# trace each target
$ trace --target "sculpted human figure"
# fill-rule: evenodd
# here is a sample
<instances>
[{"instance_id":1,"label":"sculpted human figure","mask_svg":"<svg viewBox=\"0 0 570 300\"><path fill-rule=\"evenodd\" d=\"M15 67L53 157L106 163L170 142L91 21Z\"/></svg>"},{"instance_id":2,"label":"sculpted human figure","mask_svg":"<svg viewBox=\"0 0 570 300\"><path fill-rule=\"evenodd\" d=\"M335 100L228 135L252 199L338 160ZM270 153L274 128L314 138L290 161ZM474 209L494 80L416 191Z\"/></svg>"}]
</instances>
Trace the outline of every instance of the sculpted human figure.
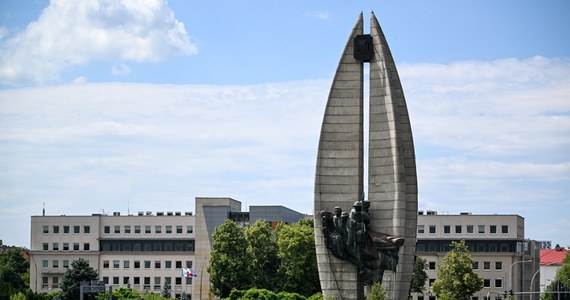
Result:
<instances>
[{"instance_id":1,"label":"sculpted human figure","mask_svg":"<svg viewBox=\"0 0 570 300\"><path fill-rule=\"evenodd\" d=\"M322 211L321 216L326 247L331 250L332 254L337 258L349 261L357 265L360 275L363 281L368 284L382 280L384 270L390 270L395 271L398 260L398 254L399 248L404 242L404 238L394 237L387 234L372 231L369 227L371 219L369 211L370 201L355 201L350 213L342 212L341 207L335 207L334 212Z\"/></svg>"}]
</instances>

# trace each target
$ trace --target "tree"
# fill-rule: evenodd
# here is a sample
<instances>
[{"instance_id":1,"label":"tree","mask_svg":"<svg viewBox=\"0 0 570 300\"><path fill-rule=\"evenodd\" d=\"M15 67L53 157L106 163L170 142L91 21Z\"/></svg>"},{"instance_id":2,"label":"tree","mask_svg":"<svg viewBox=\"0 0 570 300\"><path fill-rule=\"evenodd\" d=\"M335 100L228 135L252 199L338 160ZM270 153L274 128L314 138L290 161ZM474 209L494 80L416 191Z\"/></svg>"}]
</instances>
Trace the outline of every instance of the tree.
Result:
<instances>
[{"instance_id":1,"label":"tree","mask_svg":"<svg viewBox=\"0 0 570 300\"><path fill-rule=\"evenodd\" d=\"M252 287L261 289L276 290L277 272L279 266L278 247L275 234L269 224L264 220L257 220L253 225L245 230L245 234L248 245L247 250L251 258L250 267L252 278Z\"/></svg>"},{"instance_id":2,"label":"tree","mask_svg":"<svg viewBox=\"0 0 570 300\"><path fill-rule=\"evenodd\" d=\"M211 290L214 294L223 298L228 297L232 289L249 289L251 281L250 265L251 259L247 251L247 241L243 230L230 220L226 220L222 225L218 226L212 235L213 241L212 250L210 258L210 264L207 270L210 275Z\"/></svg>"},{"instance_id":3,"label":"tree","mask_svg":"<svg viewBox=\"0 0 570 300\"><path fill-rule=\"evenodd\" d=\"M425 283L428 277L426 272L427 266L427 260L421 257L417 256L416 255L414 264L410 289L412 293L419 293L423 295Z\"/></svg>"},{"instance_id":4,"label":"tree","mask_svg":"<svg viewBox=\"0 0 570 300\"><path fill-rule=\"evenodd\" d=\"M370 293L367 298L367 300L384 300L388 299L388 297L387 293L384 288L380 282L375 282L371 287Z\"/></svg>"},{"instance_id":5,"label":"tree","mask_svg":"<svg viewBox=\"0 0 570 300\"><path fill-rule=\"evenodd\" d=\"M438 299L470 300L474 293L482 289L483 285L483 279L473 272L472 267L473 263L475 262L469 254L467 246L464 240L459 242L451 241L452 250L447 253L439 267L438 274L438 279L433 283L432 288Z\"/></svg>"},{"instance_id":6,"label":"tree","mask_svg":"<svg viewBox=\"0 0 570 300\"><path fill-rule=\"evenodd\" d=\"M281 263L278 272L281 283L281 289L286 291L293 292L308 296L320 291L320 287L318 277L314 239L314 231L312 226L312 222L305 222L301 221L290 225L282 225L277 232L278 253Z\"/></svg>"},{"instance_id":7,"label":"tree","mask_svg":"<svg viewBox=\"0 0 570 300\"><path fill-rule=\"evenodd\" d=\"M73 261L69 270L67 270L62 279L60 287L62 292L62 299L75 300L80 298L80 282L85 281L98 280L98 275L96 270L89 266L89 262L83 258L79 258L78 260Z\"/></svg>"},{"instance_id":8,"label":"tree","mask_svg":"<svg viewBox=\"0 0 570 300\"><path fill-rule=\"evenodd\" d=\"M20 292L25 292L29 284L29 273L29 262L23 257L21 249L13 249L1 254L0 255L0 299L9 299L11 295L17 294Z\"/></svg>"},{"instance_id":9,"label":"tree","mask_svg":"<svg viewBox=\"0 0 570 300\"><path fill-rule=\"evenodd\" d=\"M161 293L164 298L171 298L171 285L170 283L165 281L162 289Z\"/></svg>"}]
</instances>

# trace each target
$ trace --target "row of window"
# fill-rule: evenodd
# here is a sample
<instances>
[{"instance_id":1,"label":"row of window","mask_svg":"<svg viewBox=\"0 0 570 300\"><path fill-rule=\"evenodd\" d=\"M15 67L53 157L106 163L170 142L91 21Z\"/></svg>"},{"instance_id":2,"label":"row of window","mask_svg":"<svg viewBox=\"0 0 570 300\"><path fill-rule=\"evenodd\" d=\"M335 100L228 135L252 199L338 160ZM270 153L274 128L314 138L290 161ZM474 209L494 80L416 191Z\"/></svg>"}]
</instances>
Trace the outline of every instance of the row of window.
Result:
<instances>
[{"instance_id":1,"label":"row of window","mask_svg":"<svg viewBox=\"0 0 570 300\"><path fill-rule=\"evenodd\" d=\"M52 281L51 286L50 285L48 276L43 276L42 279L41 289L58 289L61 281L60 277L54 276L51 281ZM164 282L165 284L172 285L172 277L154 277L153 284L154 282L153 289L158 291L162 289L161 283ZM132 283L130 277L123 277L122 284L128 286L132 284L137 285L141 285L141 277L132 277ZM104 284L109 284L120 285L120 277L102 277ZM142 277L143 289L146 290L151 290L151 277ZM182 285L182 277L175 277L174 284L177 285ZM186 277L186 285L192 285L192 277Z\"/></svg>"},{"instance_id":2,"label":"row of window","mask_svg":"<svg viewBox=\"0 0 570 300\"><path fill-rule=\"evenodd\" d=\"M90 226L88 225L84 225L83 228L83 232L81 232L81 226L77 225L72 226L68 225L62 225L64 226L57 225L53 225L50 233L50 226L48 225L43 225L42 228L42 232L45 234L51 233L56 234L62 233L66 234L71 233L71 228L73 232L75 234L77 234L81 233L88 234L90 233ZM62 231L59 230L62 229Z\"/></svg>"},{"instance_id":3,"label":"row of window","mask_svg":"<svg viewBox=\"0 0 570 300\"><path fill-rule=\"evenodd\" d=\"M517 250L517 244L512 242L502 242L498 243L493 241L467 241L467 247L469 252L489 252L493 253L504 252L521 252ZM416 252L448 252L452 249L451 245L449 241L418 240L416 247Z\"/></svg>"},{"instance_id":4,"label":"row of window","mask_svg":"<svg viewBox=\"0 0 570 300\"><path fill-rule=\"evenodd\" d=\"M153 233L158 234L163 234L163 225L154 225L156 226L147 225L143 226L139 225L130 226L132 225L114 225L112 229L114 234L122 234L120 233L129 234L133 233L135 234L139 234L142 232L149 234ZM170 225L164 225L164 233L168 234L172 234L174 229L176 234L183 234L184 225L178 225L174 226ZM193 233L193 225L186 225L186 233L189 234ZM104 226L104 233L109 234L111 233L111 226Z\"/></svg>"},{"instance_id":5,"label":"row of window","mask_svg":"<svg viewBox=\"0 0 570 300\"><path fill-rule=\"evenodd\" d=\"M63 243L62 246L61 250L66 251L74 250L75 251L79 251L80 249L80 243L73 243L70 248L70 243ZM51 244L53 245L51 250L55 251L59 251L60 249L60 244L56 242L55 242ZM90 249L90 243L83 243L83 250L85 251L89 251ZM41 248L45 251L50 250L49 247L49 243L43 243Z\"/></svg>"},{"instance_id":6,"label":"row of window","mask_svg":"<svg viewBox=\"0 0 570 300\"><path fill-rule=\"evenodd\" d=\"M129 252L133 251L158 252L193 252L195 249L195 240L160 240L156 241L148 240L127 240L109 241L105 240L100 242L100 249L104 252L110 251L111 252Z\"/></svg>"},{"instance_id":7,"label":"row of window","mask_svg":"<svg viewBox=\"0 0 570 300\"><path fill-rule=\"evenodd\" d=\"M494 286L495 288L499 288L503 287L503 281L501 278L498 278L494 279ZM483 279L484 282L483 287L486 288L490 288L491 286L491 279ZM434 283L436 279L430 278L429 281L429 286L431 289L432 284Z\"/></svg>"},{"instance_id":8,"label":"row of window","mask_svg":"<svg viewBox=\"0 0 570 300\"><path fill-rule=\"evenodd\" d=\"M501 300L504 299L500 296L494 296L486 297L486 296L481 298L484 300ZM432 300L436 300L436 297L434 296L428 296L424 297L423 295L419 295L417 298L417 300L423 300L427 299ZM470 299L472 300L479 300L479 297L475 296Z\"/></svg>"},{"instance_id":9,"label":"row of window","mask_svg":"<svg viewBox=\"0 0 570 300\"><path fill-rule=\"evenodd\" d=\"M465 225L465 233L471 234L475 234L475 225ZM495 225L489 225L489 230L487 231L491 234L497 234L499 226ZM464 225L454 225L454 233L459 234L463 233ZM477 233L482 234L486 234L486 225L477 225ZM428 233L433 234L437 233L437 225L428 225ZM509 234L509 225L501 225L500 228L502 234ZM443 225L443 234L450 234L452 227L451 225ZM417 230L418 228L418 233L426 233L426 225L418 225Z\"/></svg>"},{"instance_id":10,"label":"row of window","mask_svg":"<svg viewBox=\"0 0 570 300\"><path fill-rule=\"evenodd\" d=\"M60 261L58 260L52 260L52 268L56 268L56 269L60 267ZM49 260L42 260L42 268L44 269L48 269L49 267ZM63 260L61 266L64 268L69 268L70 264L69 260Z\"/></svg>"},{"instance_id":11,"label":"row of window","mask_svg":"<svg viewBox=\"0 0 570 300\"><path fill-rule=\"evenodd\" d=\"M503 268L503 262L499 261L495 261L494 268L496 270L502 270ZM491 265L492 265L490 261L484 261L483 264L483 270L491 270ZM428 264L428 269L431 270L435 270L436 268L436 262L434 261L429 261ZM478 263L477 261L473 263L472 268L475 270L479 270L479 261Z\"/></svg>"},{"instance_id":12,"label":"row of window","mask_svg":"<svg viewBox=\"0 0 570 300\"><path fill-rule=\"evenodd\" d=\"M142 265L143 269L150 269L152 265L154 265L154 269L162 269L163 265L165 269L171 269L173 265L173 261L168 260L163 262L164 261L155 260L153 264L153 261L147 260L142 261L138 260L132 261L132 265L134 269L140 269ZM113 269L117 269L121 268L121 260L115 260L111 261L107 260L103 260L103 269L108 269L112 266ZM124 269L131 269L131 260L123 260L122 267ZM174 264L175 268L180 269L182 268L182 261L175 261ZM192 261L185 261L185 268L192 268Z\"/></svg>"}]
</instances>

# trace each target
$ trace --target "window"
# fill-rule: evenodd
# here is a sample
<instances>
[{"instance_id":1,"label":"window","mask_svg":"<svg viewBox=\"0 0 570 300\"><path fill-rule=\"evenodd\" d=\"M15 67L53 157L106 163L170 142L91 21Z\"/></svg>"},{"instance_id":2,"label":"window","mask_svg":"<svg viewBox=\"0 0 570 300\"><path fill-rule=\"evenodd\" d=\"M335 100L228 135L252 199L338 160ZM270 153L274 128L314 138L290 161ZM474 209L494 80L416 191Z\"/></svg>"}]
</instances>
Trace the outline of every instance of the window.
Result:
<instances>
[{"instance_id":1,"label":"window","mask_svg":"<svg viewBox=\"0 0 570 300\"><path fill-rule=\"evenodd\" d=\"M436 268L436 262L432 261L431 260L428 264L429 271L430 270L435 270Z\"/></svg>"},{"instance_id":2,"label":"window","mask_svg":"<svg viewBox=\"0 0 570 300\"><path fill-rule=\"evenodd\" d=\"M485 261L484 264L483 269L486 270L490 270L490 263L489 261Z\"/></svg>"},{"instance_id":3,"label":"window","mask_svg":"<svg viewBox=\"0 0 570 300\"><path fill-rule=\"evenodd\" d=\"M161 277L154 277L154 290L156 290L160 291L161 287Z\"/></svg>"},{"instance_id":4,"label":"window","mask_svg":"<svg viewBox=\"0 0 570 300\"><path fill-rule=\"evenodd\" d=\"M154 251L162 251L162 244L160 243L155 243L154 246Z\"/></svg>"},{"instance_id":5,"label":"window","mask_svg":"<svg viewBox=\"0 0 570 300\"><path fill-rule=\"evenodd\" d=\"M150 277L144 277L144 289L149 290L150 290Z\"/></svg>"},{"instance_id":6,"label":"window","mask_svg":"<svg viewBox=\"0 0 570 300\"><path fill-rule=\"evenodd\" d=\"M175 268L180 269L178 268L182 268L182 261L176 261L175 266Z\"/></svg>"},{"instance_id":7,"label":"window","mask_svg":"<svg viewBox=\"0 0 570 300\"><path fill-rule=\"evenodd\" d=\"M88 243L84 243L84 249L85 251L89 251L90 249L90 244Z\"/></svg>"},{"instance_id":8,"label":"window","mask_svg":"<svg viewBox=\"0 0 570 300\"><path fill-rule=\"evenodd\" d=\"M444 232L445 234L449 234L450 232L450 225L444 225Z\"/></svg>"},{"instance_id":9,"label":"window","mask_svg":"<svg viewBox=\"0 0 570 300\"><path fill-rule=\"evenodd\" d=\"M192 277L186 277L186 285L191 285L192 283Z\"/></svg>"},{"instance_id":10,"label":"window","mask_svg":"<svg viewBox=\"0 0 570 300\"><path fill-rule=\"evenodd\" d=\"M501 288L502 286L502 279L498 278L496 279L495 280L495 287L497 288Z\"/></svg>"},{"instance_id":11,"label":"window","mask_svg":"<svg viewBox=\"0 0 570 300\"><path fill-rule=\"evenodd\" d=\"M155 228L155 233L160 234L162 231L162 226L158 225L156 225Z\"/></svg>"},{"instance_id":12,"label":"window","mask_svg":"<svg viewBox=\"0 0 570 300\"><path fill-rule=\"evenodd\" d=\"M135 225L134 229L136 234L140 234L141 232L141 226L137 225Z\"/></svg>"},{"instance_id":13,"label":"window","mask_svg":"<svg viewBox=\"0 0 570 300\"><path fill-rule=\"evenodd\" d=\"M120 261L118 260L113 260L113 268L116 269L120 268Z\"/></svg>"},{"instance_id":14,"label":"window","mask_svg":"<svg viewBox=\"0 0 570 300\"><path fill-rule=\"evenodd\" d=\"M89 234L90 232L90 226L88 225L84 225L84 232L85 234Z\"/></svg>"},{"instance_id":15,"label":"window","mask_svg":"<svg viewBox=\"0 0 570 300\"><path fill-rule=\"evenodd\" d=\"M124 285L128 285L129 283L129 279L131 278L127 277L123 277L123 283Z\"/></svg>"},{"instance_id":16,"label":"window","mask_svg":"<svg viewBox=\"0 0 570 300\"><path fill-rule=\"evenodd\" d=\"M130 234L131 232L131 226L129 225L125 225L124 228L124 233L126 234Z\"/></svg>"},{"instance_id":17,"label":"window","mask_svg":"<svg viewBox=\"0 0 570 300\"><path fill-rule=\"evenodd\" d=\"M103 267L104 269L108 269L109 267L109 262L108 260L104 260L103 263Z\"/></svg>"},{"instance_id":18,"label":"window","mask_svg":"<svg viewBox=\"0 0 570 300\"><path fill-rule=\"evenodd\" d=\"M186 268L192 268L193 262L191 261L186 261Z\"/></svg>"},{"instance_id":19,"label":"window","mask_svg":"<svg viewBox=\"0 0 570 300\"><path fill-rule=\"evenodd\" d=\"M501 228L501 233L505 234L509 233L508 226L509 225L502 225Z\"/></svg>"},{"instance_id":20,"label":"window","mask_svg":"<svg viewBox=\"0 0 570 300\"><path fill-rule=\"evenodd\" d=\"M497 226L495 225L490 225L490 233L492 234L496 234L497 232Z\"/></svg>"},{"instance_id":21,"label":"window","mask_svg":"<svg viewBox=\"0 0 570 300\"><path fill-rule=\"evenodd\" d=\"M43 233L49 233L49 226L47 225L43 225Z\"/></svg>"},{"instance_id":22,"label":"window","mask_svg":"<svg viewBox=\"0 0 570 300\"><path fill-rule=\"evenodd\" d=\"M106 284L109 284L109 277L104 276L103 278L103 282Z\"/></svg>"},{"instance_id":23,"label":"window","mask_svg":"<svg viewBox=\"0 0 570 300\"><path fill-rule=\"evenodd\" d=\"M69 260L63 260L63 267L65 268L69 268Z\"/></svg>"},{"instance_id":24,"label":"window","mask_svg":"<svg viewBox=\"0 0 570 300\"><path fill-rule=\"evenodd\" d=\"M472 269L477 270L479 269L479 265L477 261L475 261L472 265Z\"/></svg>"},{"instance_id":25,"label":"window","mask_svg":"<svg viewBox=\"0 0 570 300\"><path fill-rule=\"evenodd\" d=\"M120 225L115 225L114 228L114 233L116 234L120 234Z\"/></svg>"},{"instance_id":26,"label":"window","mask_svg":"<svg viewBox=\"0 0 570 300\"><path fill-rule=\"evenodd\" d=\"M484 288L489 288L490 286L490 279L484 279Z\"/></svg>"},{"instance_id":27,"label":"window","mask_svg":"<svg viewBox=\"0 0 570 300\"><path fill-rule=\"evenodd\" d=\"M485 233L485 225L478 225L478 233Z\"/></svg>"},{"instance_id":28,"label":"window","mask_svg":"<svg viewBox=\"0 0 570 300\"><path fill-rule=\"evenodd\" d=\"M53 268L59 268L59 260L53 260L52 263Z\"/></svg>"},{"instance_id":29,"label":"window","mask_svg":"<svg viewBox=\"0 0 570 300\"><path fill-rule=\"evenodd\" d=\"M194 233L193 232L193 227L192 225L188 225L186 226L187 230L186 230L188 234Z\"/></svg>"},{"instance_id":30,"label":"window","mask_svg":"<svg viewBox=\"0 0 570 300\"><path fill-rule=\"evenodd\" d=\"M110 226L104 226L104 233L108 233L106 234L110 233Z\"/></svg>"},{"instance_id":31,"label":"window","mask_svg":"<svg viewBox=\"0 0 570 300\"><path fill-rule=\"evenodd\" d=\"M165 230L167 234L171 234L172 232L172 226L168 225L166 227L165 225Z\"/></svg>"},{"instance_id":32,"label":"window","mask_svg":"<svg viewBox=\"0 0 570 300\"><path fill-rule=\"evenodd\" d=\"M139 269L140 267L140 261L135 260L134 263L134 267L135 269Z\"/></svg>"},{"instance_id":33,"label":"window","mask_svg":"<svg viewBox=\"0 0 570 300\"><path fill-rule=\"evenodd\" d=\"M472 233L470 234L474 233L474 226L472 225L466 225L466 233Z\"/></svg>"},{"instance_id":34,"label":"window","mask_svg":"<svg viewBox=\"0 0 570 300\"><path fill-rule=\"evenodd\" d=\"M146 234L150 234L151 232L151 227L150 225L146 225L145 228L145 232Z\"/></svg>"},{"instance_id":35,"label":"window","mask_svg":"<svg viewBox=\"0 0 570 300\"><path fill-rule=\"evenodd\" d=\"M425 226L423 225L418 225L418 230L417 232L422 234L425 233Z\"/></svg>"},{"instance_id":36,"label":"window","mask_svg":"<svg viewBox=\"0 0 570 300\"><path fill-rule=\"evenodd\" d=\"M429 233L436 233L436 226L434 225L429 225Z\"/></svg>"},{"instance_id":37,"label":"window","mask_svg":"<svg viewBox=\"0 0 570 300\"><path fill-rule=\"evenodd\" d=\"M74 227L73 225L74 233L80 233L80 226L76 225Z\"/></svg>"},{"instance_id":38,"label":"window","mask_svg":"<svg viewBox=\"0 0 570 300\"><path fill-rule=\"evenodd\" d=\"M155 261L155 267L154 265L155 269L160 269L161 267L161 261Z\"/></svg>"},{"instance_id":39,"label":"window","mask_svg":"<svg viewBox=\"0 0 570 300\"><path fill-rule=\"evenodd\" d=\"M42 289L48 289L48 277L42 277Z\"/></svg>"},{"instance_id":40,"label":"window","mask_svg":"<svg viewBox=\"0 0 570 300\"><path fill-rule=\"evenodd\" d=\"M59 288L59 277L53 277L52 280L52 289L56 289Z\"/></svg>"},{"instance_id":41,"label":"window","mask_svg":"<svg viewBox=\"0 0 570 300\"><path fill-rule=\"evenodd\" d=\"M462 233L462 226L460 225L456 225L455 228L455 233L459 234Z\"/></svg>"},{"instance_id":42,"label":"window","mask_svg":"<svg viewBox=\"0 0 570 300\"><path fill-rule=\"evenodd\" d=\"M123 268L125 269L129 269L130 267L130 262L129 260L125 260L124 262L123 260Z\"/></svg>"},{"instance_id":43,"label":"window","mask_svg":"<svg viewBox=\"0 0 570 300\"><path fill-rule=\"evenodd\" d=\"M115 276L114 278L113 276L113 284L118 285L119 283L119 277Z\"/></svg>"},{"instance_id":44,"label":"window","mask_svg":"<svg viewBox=\"0 0 570 300\"><path fill-rule=\"evenodd\" d=\"M177 234L181 234L182 232L182 227L181 225L177 225L176 228L176 232Z\"/></svg>"},{"instance_id":45,"label":"window","mask_svg":"<svg viewBox=\"0 0 570 300\"><path fill-rule=\"evenodd\" d=\"M175 280L175 284L177 285L181 285L182 282L181 277L176 277Z\"/></svg>"},{"instance_id":46,"label":"window","mask_svg":"<svg viewBox=\"0 0 570 300\"><path fill-rule=\"evenodd\" d=\"M70 226L66 225L63 226L63 231L64 233L68 233L70 232L69 229L70 231Z\"/></svg>"},{"instance_id":47,"label":"window","mask_svg":"<svg viewBox=\"0 0 570 300\"><path fill-rule=\"evenodd\" d=\"M69 249L69 243L63 243L63 249L64 251L68 251Z\"/></svg>"},{"instance_id":48,"label":"window","mask_svg":"<svg viewBox=\"0 0 570 300\"><path fill-rule=\"evenodd\" d=\"M172 261L165 261L165 268L168 269L172 268Z\"/></svg>"},{"instance_id":49,"label":"window","mask_svg":"<svg viewBox=\"0 0 570 300\"><path fill-rule=\"evenodd\" d=\"M495 263L495 269L498 270L502 270L502 262L498 261L496 262Z\"/></svg>"},{"instance_id":50,"label":"window","mask_svg":"<svg viewBox=\"0 0 570 300\"><path fill-rule=\"evenodd\" d=\"M54 225L52 229L53 231L53 233L59 233L59 231L60 227L58 225Z\"/></svg>"},{"instance_id":51,"label":"window","mask_svg":"<svg viewBox=\"0 0 570 300\"><path fill-rule=\"evenodd\" d=\"M429 287L431 287L435 281L435 279L431 279L430 277L429 282Z\"/></svg>"},{"instance_id":52,"label":"window","mask_svg":"<svg viewBox=\"0 0 570 300\"><path fill-rule=\"evenodd\" d=\"M144 263L144 268L146 269L150 268L151 264L151 261L145 260Z\"/></svg>"},{"instance_id":53,"label":"window","mask_svg":"<svg viewBox=\"0 0 570 300\"><path fill-rule=\"evenodd\" d=\"M78 251L79 249L79 243L74 243L73 246L73 250Z\"/></svg>"},{"instance_id":54,"label":"window","mask_svg":"<svg viewBox=\"0 0 570 300\"><path fill-rule=\"evenodd\" d=\"M48 246L49 248L48 243L43 243L42 247L43 245L43 250L49 250Z\"/></svg>"},{"instance_id":55,"label":"window","mask_svg":"<svg viewBox=\"0 0 570 300\"><path fill-rule=\"evenodd\" d=\"M135 285L139 285L140 283L140 277L135 277L133 278L133 282Z\"/></svg>"},{"instance_id":56,"label":"window","mask_svg":"<svg viewBox=\"0 0 570 300\"><path fill-rule=\"evenodd\" d=\"M55 251L59 250L59 243L53 243L52 246L52 250L57 250Z\"/></svg>"}]
</instances>

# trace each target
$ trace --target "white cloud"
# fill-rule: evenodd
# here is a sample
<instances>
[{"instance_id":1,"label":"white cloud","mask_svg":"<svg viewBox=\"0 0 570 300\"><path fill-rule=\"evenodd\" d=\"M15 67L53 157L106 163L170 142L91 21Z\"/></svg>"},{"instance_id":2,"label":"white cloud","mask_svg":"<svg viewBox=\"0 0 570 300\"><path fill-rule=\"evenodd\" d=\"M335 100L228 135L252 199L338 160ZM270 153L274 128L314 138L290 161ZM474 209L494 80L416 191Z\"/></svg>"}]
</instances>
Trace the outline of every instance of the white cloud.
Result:
<instances>
[{"instance_id":1,"label":"white cloud","mask_svg":"<svg viewBox=\"0 0 570 300\"><path fill-rule=\"evenodd\" d=\"M308 16L319 20L326 20L330 19L330 14L328 11L324 11L316 10L317 11L312 11L308 13Z\"/></svg>"},{"instance_id":2,"label":"white cloud","mask_svg":"<svg viewBox=\"0 0 570 300\"><path fill-rule=\"evenodd\" d=\"M94 61L132 61L136 62L159 61L178 54L187 55L196 54L197 48L189 39L183 23L177 20L165 0L102 1L92 0L79 1L67 0L52 0L37 21L30 23L24 31L2 42L0 50L3 54L0 58L0 82L7 84L30 83L43 83L57 80L61 72L73 65L81 65ZM127 70L122 64L115 70L124 75Z\"/></svg>"},{"instance_id":3,"label":"white cloud","mask_svg":"<svg viewBox=\"0 0 570 300\"><path fill-rule=\"evenodd\" d=\"M117 76L130 74L131 72L131 70L128 65L123 62L119 63L117 63L113 64L111 72L113 75Z\"/></svg>"},{"instance_id":4,"label":"white cloud","mask_svg":"<svg viewBox=\"0 0 570 300\"><path fill-rule=\"evenodd\" d=\"M108 211L126 210L128 200L132 211L166 209L191 210L194 196L230 196L251 204L283 204L303 212L312 211L314 171L320 124L331 79L238 86L133 84L124 83L82 84L0 90L0 183L0 202L6 210L18 211L17 207L36 207L39 213L43 200L50 204L50 213L86 214L104 209ZM569 86L570 62L562 59L531 58L527 60L503 60L492 62L463 62L447 65L404 65L400 70L411 116L417 155L421 209L468 211L479 213L515 213L524 216L528 228L555 226L569 203L570 159L570 115ZM534 231L530 238L555 240L559 238L570 240L570 236ZM21 210L19 218L28 223L30 210Z\"/></svg>"}]
</instances>

